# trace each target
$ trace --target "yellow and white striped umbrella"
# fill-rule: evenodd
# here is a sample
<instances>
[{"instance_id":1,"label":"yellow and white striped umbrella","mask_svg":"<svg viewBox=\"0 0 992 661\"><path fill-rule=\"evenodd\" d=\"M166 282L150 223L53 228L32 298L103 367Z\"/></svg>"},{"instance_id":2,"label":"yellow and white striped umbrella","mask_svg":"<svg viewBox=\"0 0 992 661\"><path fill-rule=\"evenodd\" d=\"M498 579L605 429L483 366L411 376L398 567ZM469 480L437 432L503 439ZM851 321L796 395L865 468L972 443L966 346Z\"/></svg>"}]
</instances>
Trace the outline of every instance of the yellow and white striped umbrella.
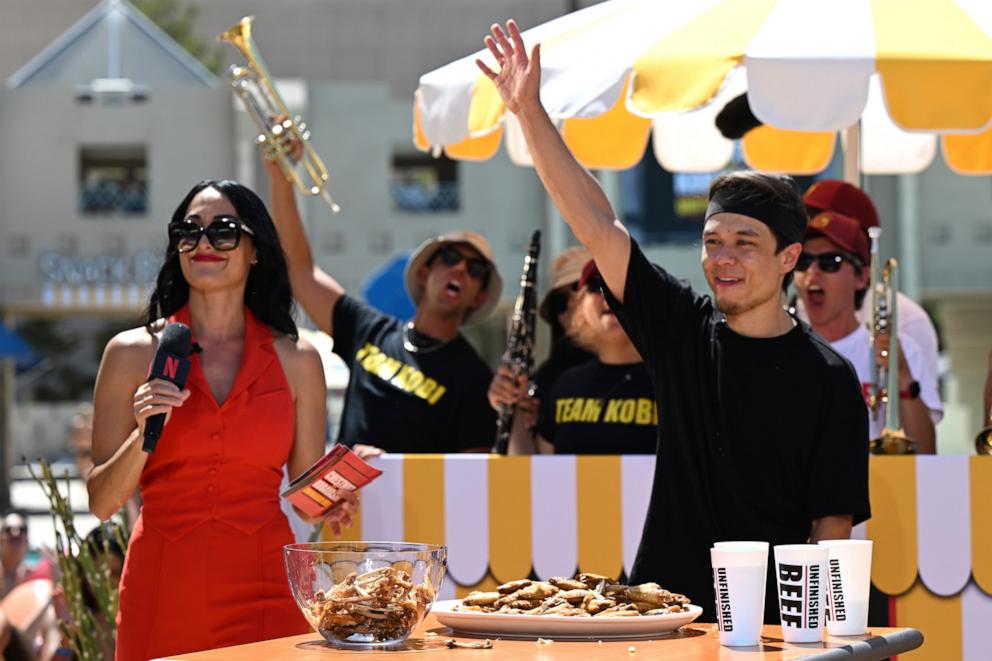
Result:
<instances>
[{"instance_id":1,"label":"yellow and white striped umbrella","mask_svg":"<svg viewBox=\"0 0 992 661\"><path fill-rule=\"evenodd\" d=\"M992 173L992 1L980 0L609 0L523 32L526 46L542 43L542 100L576 156L588 167L622 169L638 163L651 136L658 162L671 171L714 171L722 168L732 156L733 143L719 135L712 120L728 101L746 90L753 113L765 125L746 134L742 151L751 168L803 174L822 171L832 159L837 132L860 122L864 173L904 173L922 171L934 158L939 138L946 162L959 173ZM473 64L478 56L495 68L491 53L485 49L422 76L415 101L414 141L422 149L442 148L452 159L483 160L495 154L504 135L509 156L520 165L530 161L519 130L491 83Z\"/></svg>"}]
</instances>

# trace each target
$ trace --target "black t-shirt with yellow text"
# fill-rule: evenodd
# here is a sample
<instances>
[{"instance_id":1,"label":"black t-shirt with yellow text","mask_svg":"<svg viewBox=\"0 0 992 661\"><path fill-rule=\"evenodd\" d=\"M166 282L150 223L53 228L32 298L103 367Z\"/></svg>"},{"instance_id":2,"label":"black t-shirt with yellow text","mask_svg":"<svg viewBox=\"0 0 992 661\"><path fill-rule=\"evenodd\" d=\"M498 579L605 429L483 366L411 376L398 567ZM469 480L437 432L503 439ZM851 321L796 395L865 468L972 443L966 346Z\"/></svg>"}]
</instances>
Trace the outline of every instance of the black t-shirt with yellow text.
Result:
<instances>
[{"instance_id":1,"label":"black t-shirt with yellow text","mask_svg":"<svg viewBox=\"0 0 992 661\"><path fill-rule=\"evenodd\" d=\"M544 396L538 395L541 403L536 432L554 446L556 454L655 454L657 441L658 409L649 375L643 363L625 364L606 364L594 359L584 364L562 372Z\"/></svg>"},{"instance_id":2,"label":"black t-shirt with yellow text","mask_svg":"<svg viewBox=\"0 0 992 661\"><path fill-rule=\"evenodd\" d=\"M358 299L345 295L336 304L333 313L334 350L351 369L338 438L344 445L367 444L395 453L445 453L492 446L496 431L496 415L485 396L493 374L472 346L461 336L433 350L410 352L404 348L403 335L405 323L372 308Z\"/></svg>"}]
</instances>

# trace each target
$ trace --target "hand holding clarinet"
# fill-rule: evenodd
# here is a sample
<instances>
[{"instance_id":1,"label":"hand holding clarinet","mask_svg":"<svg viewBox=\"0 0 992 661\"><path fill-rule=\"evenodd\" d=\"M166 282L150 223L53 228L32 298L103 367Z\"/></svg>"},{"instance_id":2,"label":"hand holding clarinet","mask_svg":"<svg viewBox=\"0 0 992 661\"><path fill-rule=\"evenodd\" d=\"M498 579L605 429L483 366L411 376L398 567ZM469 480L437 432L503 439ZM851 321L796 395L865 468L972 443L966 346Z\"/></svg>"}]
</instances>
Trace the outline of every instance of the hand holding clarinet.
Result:
<instances>
[{"instance_id":1,"label":"hand holding clarinet","mask_svg":"<svg viewBox=\"0 0 992 661\"><path fill-rule=\"evenodd\" d=\"M489 392L490 401L499 411L494 452L505 455L508 451L516 406L518 401L530 400L524 405L533 418L534 399L521 397L520 389L528 383L534 364L536 313L537 302L536 287L537 265L540 248L540 230L532 235L521 278L521 290L515 302L507 344L501 360L501 364Z\"/></svg>"}]
</instances>

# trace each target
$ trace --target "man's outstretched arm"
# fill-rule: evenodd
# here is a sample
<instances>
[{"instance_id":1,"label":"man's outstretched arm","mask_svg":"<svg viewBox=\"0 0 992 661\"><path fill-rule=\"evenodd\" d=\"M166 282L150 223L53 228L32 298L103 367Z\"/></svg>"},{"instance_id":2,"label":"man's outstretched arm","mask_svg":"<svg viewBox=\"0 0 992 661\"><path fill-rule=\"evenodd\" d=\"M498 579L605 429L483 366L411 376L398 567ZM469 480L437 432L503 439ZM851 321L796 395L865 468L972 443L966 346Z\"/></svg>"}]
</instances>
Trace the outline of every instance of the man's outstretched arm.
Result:
<instances>
[{"instance_id":1,"label":"man's outstretched arm","mask_svg":"<svg viewBox=\"0 0 992 661\"><path fill-rule=\"evenodd\" d=\"M630 251L630 238L626 229L618 219L599 183L575 158L566 145L540 101L540 45L535 45L529 57L516 22L509 20L506 32L496 23L491 28L492 35L485 38L485 43L496 59L500 71L495 72L479 59L476 64L495 84L508 110L517 116L538 174L547 192L576 236L591 252L601 274L614 296L622 302Z\"/></svg>"},{"instance_id":2,"label":"man's outstretched arm","mask_svg":"<svg viewBox=\"0 0 992 661\"><path fill-rule=\"evenodd\" d=\"M288 182L274 162L267 162L266 167L269 178L271 211L287 261L294 296L301 304L315 324L323 331L333 336L333 307L345 292L336 280L314 264L310 246L301 221L292 184Z\"/></svg>"}]
</instances>

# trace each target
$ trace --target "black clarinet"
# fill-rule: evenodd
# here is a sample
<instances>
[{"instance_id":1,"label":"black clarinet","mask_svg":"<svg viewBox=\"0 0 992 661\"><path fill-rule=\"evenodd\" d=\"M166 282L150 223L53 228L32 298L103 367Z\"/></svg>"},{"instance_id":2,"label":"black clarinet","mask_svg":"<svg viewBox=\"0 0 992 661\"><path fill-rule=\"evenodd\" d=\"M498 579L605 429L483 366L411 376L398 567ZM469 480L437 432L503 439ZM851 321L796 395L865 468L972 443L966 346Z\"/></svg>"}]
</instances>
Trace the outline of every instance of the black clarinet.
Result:
<instances>
[{"instance_id":1,"label":"black clarinet","mask_svg":"<svg viewBox=\"0 0 992 661\"><path fill-rule=\"evenodd\" d=\"M537 265L540 248L540 230L536 230L531 238L520 282L521 289L514 306L506 347L501 359L501 365L509 368L515 381L520 376L525 375L530 377L534 364L536 312L537 301L536 288ZM501 454L507 454L514 415L514 405L501 404L497 424L497 430L494 452Z\"/></svg>"}]
</instances>

